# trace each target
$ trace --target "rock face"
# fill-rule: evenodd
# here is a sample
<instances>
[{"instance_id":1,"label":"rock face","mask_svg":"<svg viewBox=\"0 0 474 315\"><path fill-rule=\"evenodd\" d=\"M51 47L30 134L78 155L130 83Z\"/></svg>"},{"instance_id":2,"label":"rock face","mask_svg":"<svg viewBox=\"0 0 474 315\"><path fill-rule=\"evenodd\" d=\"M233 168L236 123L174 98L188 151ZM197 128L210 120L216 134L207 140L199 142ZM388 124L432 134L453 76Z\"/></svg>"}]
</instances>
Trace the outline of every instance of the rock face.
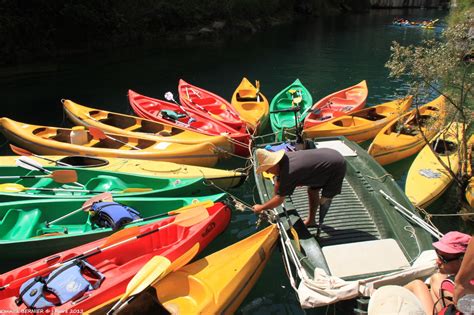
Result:
<instances>
[{"instance_id":1,"label":"rock face","mask_svg":"<svg viewBox=\"0 0 474 315\"><path fill-rule=\"evenodd\" d=\"M370 0L371 6L375 8L396 8L417 7L434 8L440 7L444 7L449 6L449 0Z\"/></svg>"}]
</instances>

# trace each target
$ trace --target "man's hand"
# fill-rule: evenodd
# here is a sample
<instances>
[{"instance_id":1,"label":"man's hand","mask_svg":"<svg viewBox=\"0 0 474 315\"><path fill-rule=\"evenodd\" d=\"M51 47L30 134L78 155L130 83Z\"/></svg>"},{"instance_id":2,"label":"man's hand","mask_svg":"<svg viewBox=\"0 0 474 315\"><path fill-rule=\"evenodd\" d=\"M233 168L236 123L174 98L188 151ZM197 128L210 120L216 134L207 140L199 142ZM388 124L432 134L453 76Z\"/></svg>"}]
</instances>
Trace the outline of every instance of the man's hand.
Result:
<instances>
[{"instance_id":1,"label":"man's hand","mask_svg":"<svg viewBox=\"0 0 474 315\"><path fill-rule=\"evenodd\" d=\"M264 207L260 204L255 204L253 207L254 214L255 213L259 213L264 210Z\"/></svg>"}]
</instances>

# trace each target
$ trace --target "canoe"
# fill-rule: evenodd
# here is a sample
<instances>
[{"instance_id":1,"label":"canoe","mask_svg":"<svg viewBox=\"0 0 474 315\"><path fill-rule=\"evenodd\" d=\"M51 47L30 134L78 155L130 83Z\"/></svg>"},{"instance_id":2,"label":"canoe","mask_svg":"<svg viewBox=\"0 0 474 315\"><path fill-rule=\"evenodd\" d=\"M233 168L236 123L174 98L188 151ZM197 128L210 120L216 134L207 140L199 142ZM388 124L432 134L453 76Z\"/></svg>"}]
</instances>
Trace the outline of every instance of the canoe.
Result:
<instances>
[{"instance_id":1,"label":"canoe","mask_svg":"<svg viewBox=\"0 0 474 315\"><path fill-rule=\"evenodd\" d=\"M149 176L85 169L76 169L78 179L77 182L85 186L83 188L73 183L63 184L54 181L53 178L27 178L14 180L0 177L0 202L9 201L31 199L69 199L73 198L78 199L88 199L102 192L108 191L117 196L126 197L131 196L142 197L153 197L164 196L168 197L181 196L190 196L205 193L209 188L202 184L202 178L190 178L184 179L162 178L154 176ZM43 173L36 171L29 171L18 167L0 166L0 172L1 176L43 175ZM49 167L48 170L55 171L62 169L57 167Z\"/></svg>"},{"instance_id":2,"label":"canoe","mask_svg":"<svg viewBox=\"0 0 474 315\"><path fill-rule=\"evenodd\" d=\"M294 129L296 125L294 112L290 111L272 113L273 111L288 110L294 107L298 104L300 108L296 116L299 123L306 117L302 113L307 113L307 109L312 105L312 98L309 92L299 79L296 79L293 83L279 92L272 100L270 104L270 119L272 130L276 133L282 133L286 129ZM301 97L301 101L299 101L299 97Z\"/></svg>"},{"instance_id":3,"label":"canoe","mask_svg":"<svg viewBox=\"0 0 474 315\"><path fill-rule=\"evenodd\" d=\"M190 226L184 226L184 221L180 224L178 220L179 216L170 217L157 222L132 229L127 229L118 233L127 232L130 237L138 235L142 236L122 243L116 243L120 239L117 233L107 238L88 243L44 258L5 273L0 276L0 284L4 289L0 291L0 309L13 310L23 313L29 311L24 304L18 305L14 302L19 295L20 288L23 283L37 276L46 276L68 263L74 261L76 257L88 251L89 255L84 255L88 263L105 277L98 287L75 297L73 301L69 301L53 307L46 307L43 312L68 313L81 313L114 297L124 293L128 283L143 265L154 256L160 256L172 262L184 255L193 254L195 249L202 250L219 234L225 229L230 220L231 212L229 208L222 203L218 203L206 210L210 214L206 219L198 216L193 224L192 220L188 220ZM79 285L78 281L72 282L68 279L64 279L63 286L69 289L74 293ZM38 290L31 292L31 296L39 295Z\"/></svg>"},{"instance_id":4,"label":"canoe","mask_svg":"<svg viewBox=\"0 0 474 315\"><path fill-rule=\"evenodd\" d=\"M305 227L302 219L306 219L308 215L308 199L306 187L297 187L292 196L284 199L288 220L281 205L276 209L279 219L288 230L292 226L300 241L288 233L291 239L285 243L287 251L295 254L295 259L290 259L291 267L296 266L298 272L293 272L298 290L298 298L303 308L312 308L369 295L372 289L384 284L404 284L416 278L433 274L436 269L436 256L432 248L432 239L430 234L406 217L420 218L416 210L399 186L389 175L363 148L343 137L329 137L306 141L306 148L329 148L339 151L345 158L347 170L342 187L342 192L334 197L322 227L320 236L316 238L316 227ZM274 187L270 179L260 174L255 174L258 191L262 204L274 196ZM406 209L407 216L400 214L395 202ZM334 311L338 314L352 314L354 310ZM429 264L421 263L429 256ZM259 166L255 164L254 171ZM353 308L355 303L349 303Z\"/></svg>"},{"instance_id":5,"label":"canoe","mask_svg":"<svg viewBox=\"0 0 474 315\"><path fill-rule=\"evenodd\" d=\"M214 166L218 160L218 153L216 148L212 143L192 144L184 144L150 140L145 138L120 135L108 133L105 139L96 139L86 130L80 131L85 135L81 142L76 142L73 137L75 129L44 126L21 123L4 117L0 119L0 130L9 141L36 154L48 155L83 155L140 159L156 160L202 166Z\"/></svg>"},{"instance_id":6,"label":"canoe","mask_svg":"<svg viewBox=\"0 0 474 315\"><path fill-rule=\"evenodd\" d=\"M464 124L453 122L447 129L443 130L431 139L429 145L425 145L417 155L410 167L407 175L405 187L405 192L412 203L416 206L424 208L428 206L440 197L452 183L454 179L438 160L436 156L432 151L431 148L436 152L445 165L456 175L460 169L460 145L464 132Z\"/></svg>"},{"instance_id":7,"label":"canoe","mask_svg":"<svg viewBox=\"0 0 474 315\"><path fill-rule=\"evenodd\" d=\"M307 129L303 129L303 138L309 138L331 136L344 136L351 141L362 142L374 138L377 134L385 125L394 120L407 110L411 106L412 100L412 96L388 102L378 105L356 111L349 115L344 115L327 122L315 125Z\"/></svg>"},{"instance_id":8,"label":"canoe","mask_svg":"<svg viewBox=\"0 0 474 315\"><path fill-rule=\"evenodd\" d=\"M51 161L31 156L28 157L45 166L58 166L65 167L67 166L55 163L56 160L60 162L68 164L74 167L87 168L114 172L131 173L139 175L152 176L156 176L162 178L168 178L179 179L203 177L223 189L233 188L241 185L245 180L247 176L243 173L235 170L225 170L214 168L201 167L167 162L132 159L112 158L104 158L85 156L43 156ZM15 166L18 156L0 156L0 165L7 166Z\"/></svg>"},{"instance_id":9,"label":"canoe","mask_svg":"<svg viewBox=\"0 0 474 315\"><path fill-rule=\"evenodd\" d=\"M361 109L365 106L368 93L367 85L365 79L359 83L355 85L330 94L321 99L312 106L304 121L303 129L308 129L316 125L330 121L335 118L347 115Z\"/></svg>"},{"instance_id":10,"label":"canoe","mask_svg":"<svg viewBox=\"0 0 474 315\"><path fill-rule=\"evenodd\" d=\"M206 90L190 84L181 79L180 78L178 88L179 98L182 105L189 108L202 112L240 132L246 132L246 124L240 117L238 111L227 101L223 98L213 93Z\"/></svg>"},{"instance_id":11,"label":"canoe","mask_svg":"<svg viewBox=\"0 0 474 315\"><path fill-rule=\"evenodd\" d=\"M273 225L217 252L184 267L170 274L147 291L137 297L120 311L131 314L140 312L147 313L157 312L160 306L157 301L171 314L234 314L241 303L258 279L272 253L278 239L278 229ZM105 314L117 298L95 308L86 314L92 315Z\"/></svg>"},{"instance_id":12,"label":"canoe","mask_svg":"<svg viewBox=\"0 0 474 315\"><path fill-rule=\"evenodd\" d=\"M235 145L234 150L235 153L247 157L250 153L248 148L248 144L251 136L247 133L238 131L219 121L203 113L190 108L184 109L177 104L172 103L141 95L129 89L128 93L129 101L133 110L138 116L152 120L168 124L175 125L181 128L209 135L222 135L226 137ZM163 111L170 111L176 113L179 117L171 117L168 115L163 116Z\"/></svg>"},{"instance_id":13,"label":"canoe","mask_svg":"<svg viewBox=\"0 0 474 315\"><path fill-rule=\"evenodd\" d=\"M239 85L234 92L231 101L232 106L236 109L240 116L240 117L247 125L252 130L264 130L265 127L268 121L269 111L269 103L266 97L260 92L259 81L257 81L257 87L254 86L248 79L244 77Z\"/></svg>"},{"instance_id":14,"label":"canoe","mask_svg":"<svg viewBox=\"0 0 474 315\"><path fill-rule=\"evenodd\" d=\"M223 136L212 136L199 133L151 120L133 116L87 107L76 103L70 100L63 100L63 107L65 112L71 121L77 125L82 125L87 127L94 126L106 132L124 135L131 137L139 137L159 142L164 142L188 144L199 144L209 142L224 151L233 152L233 145Z\"/></svg>"},{"instance_id":15,"label":"canoe","mask_svg":"<svg viewBox=\"0 0 474 315\"><path fill-rule=\"evenodd\" d=\"M51 222L83 206L85 200L71 199L54 200L45 199L39 200L5 202L0 204L0 257L14 257L14 259L4 259L2 263L2 271L9 270L37 259L87 243L94 241L112 234L111 228L97 226L91 222L91 216L86 211L80 211L56 223L47 226L45 222ZM158 197L152 198L116 197L114 201L137 210L144 221L129 224L125 227L139 226L161 220L170 211L184 207L200 201L210 200L214 202L223 198L226 194L218 194L200 197Z\"/></svg>"},{"instance_id":16,"label":"canoe","mask_svg":"<svg viewBox=\"0 0 474 315\"><path fill-rule=\"evenodd\" d=\"M426 143L420 131L420 127L428 140L432 139L443 126L446 109L445 106L445 98L442 95L434 100L418 108L419 116L417 119L417 110L414 109L388 124L380 130L369 147L368 151L380 165L386 165L408 157L420 151Z\"/></svg>"}]
</instances>

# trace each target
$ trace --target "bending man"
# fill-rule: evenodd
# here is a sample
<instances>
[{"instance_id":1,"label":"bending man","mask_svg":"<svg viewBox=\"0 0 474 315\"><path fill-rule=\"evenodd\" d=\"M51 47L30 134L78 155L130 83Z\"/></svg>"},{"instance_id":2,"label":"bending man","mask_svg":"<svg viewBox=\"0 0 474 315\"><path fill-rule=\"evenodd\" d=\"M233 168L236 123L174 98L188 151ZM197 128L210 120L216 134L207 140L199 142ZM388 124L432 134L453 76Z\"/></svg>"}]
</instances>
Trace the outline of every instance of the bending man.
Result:
<instances>
[{"instance_id":1,"label":"bending man","mask_svg":"<svg viewBox=\"0 0 474 315\"><path fill-rule=\"evenodd\" d=\"M325 148L286 152L282 150L275 152L271 152L264 149L259 149L255 152L258 163L257 173L267 172L276 176L275 189L275 193L273 197L263 205L257 204L253 206L254 212L258 213L263 210L275 208L283 203L286 196L291 195L297 186L308 186L309 210L309 216L304 222L306 226L316 225L315 221L317 209L319 206L319 225L317 225L317 236L319 236L324 219L329 209L333 197L341 192L342 184L346 169L346 164L343 156L336 150ZM320 190L322 190L320 199Z\"/></svg>"}]
</instances>

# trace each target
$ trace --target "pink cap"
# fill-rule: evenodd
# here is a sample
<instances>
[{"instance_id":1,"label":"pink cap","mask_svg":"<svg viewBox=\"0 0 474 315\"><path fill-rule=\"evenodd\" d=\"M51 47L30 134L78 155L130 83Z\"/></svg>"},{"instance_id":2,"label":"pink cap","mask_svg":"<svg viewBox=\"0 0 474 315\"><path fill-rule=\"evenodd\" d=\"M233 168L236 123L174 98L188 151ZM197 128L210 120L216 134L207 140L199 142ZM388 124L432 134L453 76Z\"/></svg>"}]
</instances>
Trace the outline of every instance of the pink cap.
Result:
<instances>
[{"instance_id":1,"label":"pink cap","mask_svg":"<svg viewBox=\"0 0 474 315\"><path fill-rule=\"evenodd\" d=\"M454 232L449 232L444 235L440 240L432 244L436 249L448 254L458 254L463 253L466 251L468 244L471 239L471 236L457 231L452 231Z\"/></svg>"}]
</instances>

